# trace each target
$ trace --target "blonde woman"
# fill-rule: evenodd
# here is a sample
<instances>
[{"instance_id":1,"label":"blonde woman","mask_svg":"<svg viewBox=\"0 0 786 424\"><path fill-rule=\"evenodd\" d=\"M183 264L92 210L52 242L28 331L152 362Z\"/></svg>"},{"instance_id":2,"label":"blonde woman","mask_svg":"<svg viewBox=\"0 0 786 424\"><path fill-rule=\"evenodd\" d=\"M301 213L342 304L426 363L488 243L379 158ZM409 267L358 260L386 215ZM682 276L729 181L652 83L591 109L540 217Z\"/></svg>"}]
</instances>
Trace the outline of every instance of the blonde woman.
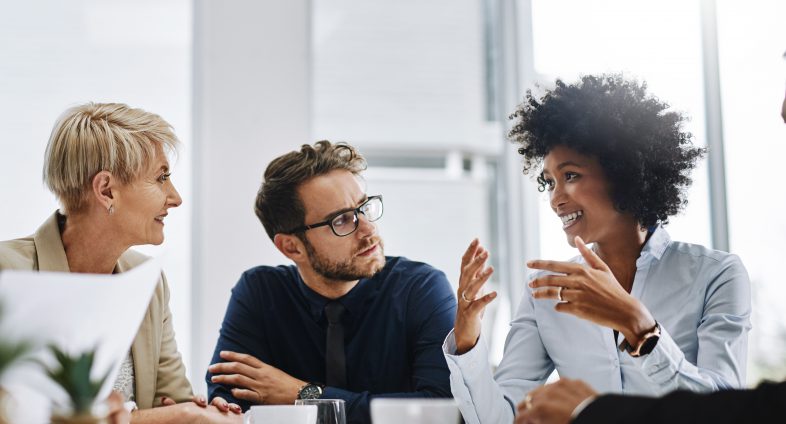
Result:
<instances>
[{"instance_id":1,"label":"blonde woman","mask_svg":"<svg viewBox=\"0 0 786 424\"><path fill-rule=\"evenodd\" d=\"M43 175L46 184L62 205L30 237L0 242L0 270L9 269L107 274L124 272L142 263L146 257L130 249L134 245L161 244L164 240L164 227L168 210L181 204L182 200L170 179L170 170L167 154L175 152L179 143L170 125L157 115L121 104L88 103L68 109L55 124L45 153ZM132 422L205 422L240 421L239 407L225 404L206 406L204 397L194 397L175 341L166 278L162 274L142 323L115 384L115 388L129 404L138 408L131 413Z\"/></svg>"}]
</instances>

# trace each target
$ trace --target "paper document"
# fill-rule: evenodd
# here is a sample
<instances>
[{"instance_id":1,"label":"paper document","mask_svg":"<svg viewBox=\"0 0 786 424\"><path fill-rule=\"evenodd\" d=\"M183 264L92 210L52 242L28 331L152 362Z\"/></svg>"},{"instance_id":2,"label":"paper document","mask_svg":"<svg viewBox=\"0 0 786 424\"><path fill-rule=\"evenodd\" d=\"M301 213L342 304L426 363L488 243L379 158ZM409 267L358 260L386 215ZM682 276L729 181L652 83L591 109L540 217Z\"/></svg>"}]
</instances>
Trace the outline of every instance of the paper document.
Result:
<instances>
[{"instance_id":1,"label":"paper document","mask_svg":"<svg viewBox=\"0 0 786 424\"><path fill-rule=\"evenodd\" d=\"M160 278L161 268L159 259L153 258L125 273L109 275L20 271L0 271L0 301L4 307L0 321L0 336L4 340L26 340L34 344L33 357L49 363L53 362L46 346L52 343L67 353L76 354L97 348L92 374L93 380L111 371L102 388L98 399L105 399L110 393L122 362L126 357L148 307L154 290ZM2 382L18 404L18 410L44 409L43 420L47 422L49 409L53 401L66 404L68 398L62 390L46 376L42 366L32 361L21 361L3 376ZM26 415L25 422L39 422L40 417L34 420Z\"/></svg>"}]
</instances>

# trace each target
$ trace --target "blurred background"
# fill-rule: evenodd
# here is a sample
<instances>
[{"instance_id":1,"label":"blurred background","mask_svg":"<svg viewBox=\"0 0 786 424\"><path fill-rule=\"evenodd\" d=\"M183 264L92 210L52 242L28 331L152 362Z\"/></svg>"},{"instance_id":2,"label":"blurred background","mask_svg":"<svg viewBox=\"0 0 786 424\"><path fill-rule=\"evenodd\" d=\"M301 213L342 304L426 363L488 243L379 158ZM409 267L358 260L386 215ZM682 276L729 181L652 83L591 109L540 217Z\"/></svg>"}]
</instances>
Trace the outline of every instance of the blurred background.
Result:
<instances>
[{"instance_id":1,"label":"blurred background","mask_svg":"<svg viewBox=\"0 0 786 424\"><path fill-rule=\"evenodd\" d=\"M776 216L786 205L781 175L786 149L786 128L778 114L786 85L786 3L777 0L752 2L663 0L659 2L539 0L284 0L134 0L37 0L0 3L0 240L30 235L58 205L41 179L43 155L52 124L67 107L88 101L121 102L160 114L173 125L184 145L175 163L173 179L185 202L168 217L165 244L139 249L163 257L170 284L177 340L196 391L205 393L204 373L212 354L229 293L243 270L259 264L284 264L251 209L263 170L272 158L316 140L346 141L360 148L370 165L366 176L369 194L384 194L386 211L380 225L388 253L428 262L445 271L455 285L461 252L476 235L490 249L496 272L490 286L501 294L483 319L492 344L492 363L499 360L512 309L518 304L527 273L524 263L531 258L566 259L577 254L567 245L560 223L529 176L522 176L519 156L506 138L508 117L528 89L543 90L560 77L571 83L584 73L617 72L647 82L651 92L691 118L687 124L696 144L710 146L712 154L695 172L687 209L667 226L673 238L738 253L749 270L754 294L754 314L750 345L748 383L786 377L786 282L782 270L786 222Z\"/></svg>"}]
</instances>

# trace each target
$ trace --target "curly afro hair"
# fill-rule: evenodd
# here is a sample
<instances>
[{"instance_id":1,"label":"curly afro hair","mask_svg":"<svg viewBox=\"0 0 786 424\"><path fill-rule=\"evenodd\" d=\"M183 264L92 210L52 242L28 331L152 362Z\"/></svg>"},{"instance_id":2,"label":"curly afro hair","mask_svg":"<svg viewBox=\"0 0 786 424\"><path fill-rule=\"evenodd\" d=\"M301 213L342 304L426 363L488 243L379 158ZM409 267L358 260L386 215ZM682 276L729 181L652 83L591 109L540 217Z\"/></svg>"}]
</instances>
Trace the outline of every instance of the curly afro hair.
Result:
<instances>
[{"instance_id":1,"label":"curly afro hair","mask_svg":"<svg viewBox=\"0 0 786 424\"><path fill-rule=\"evenodd\" d=\"M686 205L685 192L692 182L689 173L707 150L693 146L691 134L681 129L686 117L679 113L667 110L669 105L648 94L646 84L624 79L620 74L594 76L583 76L578 83L569 85L558 79L554 90L548 90L539 100L528 90L525 100L510 117L515 123L508 136L511 141L520 145L518 151L524 158L523 174L541 169L544 157L556 146L568 147L582 154L597 158L611 186L611 197L618 211L632 213L642 227L650 227L658 223L667 224L669 216L675 215ZM547 185L542 176L538 176L539 190L543 191Z\"/></svg>"}]
</instances>

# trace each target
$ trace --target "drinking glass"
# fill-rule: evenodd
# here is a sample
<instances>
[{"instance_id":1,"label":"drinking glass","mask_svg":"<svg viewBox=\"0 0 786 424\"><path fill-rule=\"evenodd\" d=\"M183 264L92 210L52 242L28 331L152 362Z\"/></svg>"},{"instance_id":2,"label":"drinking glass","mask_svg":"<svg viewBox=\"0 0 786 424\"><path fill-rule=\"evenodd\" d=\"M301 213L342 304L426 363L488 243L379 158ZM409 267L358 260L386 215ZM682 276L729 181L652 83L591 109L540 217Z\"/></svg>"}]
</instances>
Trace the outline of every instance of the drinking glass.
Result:
<instances>
[{"instance_id":1,"label":"drinking glass","mask_svg":"<svg viewBox=\"0 0 786 424\"><path fill-rule=\"evenodd\" d=\"M317 405L317 424L346 424L345 402L341 399L299 399L295 401L295 405Z\"/></svg>"}]
</instances>

